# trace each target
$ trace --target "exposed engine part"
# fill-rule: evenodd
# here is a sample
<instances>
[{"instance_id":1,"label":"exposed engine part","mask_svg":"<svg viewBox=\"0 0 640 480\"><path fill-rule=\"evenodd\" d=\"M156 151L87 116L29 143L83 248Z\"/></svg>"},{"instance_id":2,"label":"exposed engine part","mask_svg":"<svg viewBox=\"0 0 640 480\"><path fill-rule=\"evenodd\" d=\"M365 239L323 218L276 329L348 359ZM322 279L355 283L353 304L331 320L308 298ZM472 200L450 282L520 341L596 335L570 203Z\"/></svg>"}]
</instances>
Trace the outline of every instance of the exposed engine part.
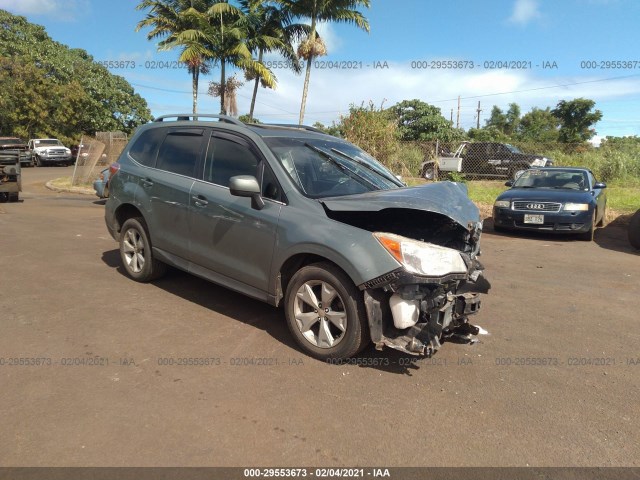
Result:
<instances>
[{"instance_id":1,"label":"exposed engine part","mask_svg":"<svg viewBox=\"0 0 640 480\"><path fill-rule=\"evenodd\" d=\"M459 343L473 343L471 336L479 334L479 328L469 323L467 317L478 312L480 305L480 294L470 292L458 294L437 285L406 285L390 296L379 289L365 291L365 305L369 317L372 339L379 350L386 346L414 355L430 356L439 349L443 340L453 341ZM419 319L413 324L415 304L419 304ZM402 318L397 317L403 313L408 315Z\"/></svg>"},{"instance_id":2,"label":"exposed engine part","mask_svg":"<svg viewBox=\"0 0 640 480\"><path fill-rule=\"evenodd\" d=\"M416 300L406 300L402 298L402 296L396 293L391 296L389 300L390 308L392 313L394 324L397 329L403 329L408 328L416 324L419 318L420 312L420 303Z\"/></svg>"}]
</instances>

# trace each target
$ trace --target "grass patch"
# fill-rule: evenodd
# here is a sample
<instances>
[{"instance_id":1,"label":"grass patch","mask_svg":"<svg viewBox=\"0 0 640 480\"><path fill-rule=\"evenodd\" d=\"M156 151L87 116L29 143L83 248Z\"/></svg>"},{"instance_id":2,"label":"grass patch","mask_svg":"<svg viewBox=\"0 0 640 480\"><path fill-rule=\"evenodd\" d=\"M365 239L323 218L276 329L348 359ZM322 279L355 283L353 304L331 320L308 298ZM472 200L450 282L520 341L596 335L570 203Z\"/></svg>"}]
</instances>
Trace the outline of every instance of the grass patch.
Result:
<instances>
[{"instance_id":1,"label":"grass patch","mask_svg":"<svg viewBox=\"0 0 640 480\"><path fill-rule=\"evenodd\" d=\"M61 177L52 180L48 183L52 186L58 188L71 191L75 188L86 189L93 189L93 182L81 182L74 185L72 182L72 177Z\"/></svg>"}]
</instances>

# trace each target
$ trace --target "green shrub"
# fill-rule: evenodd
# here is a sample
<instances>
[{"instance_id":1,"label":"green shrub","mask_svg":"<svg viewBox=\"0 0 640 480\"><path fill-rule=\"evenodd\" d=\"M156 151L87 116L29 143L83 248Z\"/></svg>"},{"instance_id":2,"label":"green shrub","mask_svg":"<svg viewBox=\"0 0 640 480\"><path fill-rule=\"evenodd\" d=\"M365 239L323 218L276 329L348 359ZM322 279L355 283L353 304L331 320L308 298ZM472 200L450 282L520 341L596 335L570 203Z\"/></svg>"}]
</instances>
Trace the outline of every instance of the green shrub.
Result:
<instances>
[{"instance_id":1,"label":"green shrub","mask_svg":"<svg viewBox=\"0 0 640 480\"><path fill-rule=\"evenodd\" d=\"M340 124L340 129L345 139L361 148L386 166L392 168L395 156L399 147L397 125L385 110L376 108L371 101L367 107L363 105L359 107L351 105L349 115L341 117Z\"/></svg>"}]
</instances>

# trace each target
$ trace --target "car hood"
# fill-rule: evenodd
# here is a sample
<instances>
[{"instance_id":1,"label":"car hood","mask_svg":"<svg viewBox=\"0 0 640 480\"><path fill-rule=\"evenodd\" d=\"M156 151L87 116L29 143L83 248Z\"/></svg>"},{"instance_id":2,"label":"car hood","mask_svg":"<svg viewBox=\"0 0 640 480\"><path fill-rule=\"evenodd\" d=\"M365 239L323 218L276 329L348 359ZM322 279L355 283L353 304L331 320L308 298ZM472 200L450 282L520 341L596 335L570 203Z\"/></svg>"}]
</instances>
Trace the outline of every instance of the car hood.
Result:
<instances>
[{"instance_id":1,"label":"car hood","mask_svg":"<svg viewBox=\"0 0 640 480\"><path fill-rule=\"evenodd\" d=\"M513 188L504 192L498 196L497 200L533 200L555 202L580 202L587 203L593 200L593 195L588 191L565 189L517 188Z\"/></svg>"},{"instance_id":2,"label":"car hood","mask_svg":"<svg viewBox=\"0 0 640 480\"><path fill-rule=\"evenodd\" d=\"M473 202L468 198L466 185L452 182L437 182L420 186L386 190L379 190L365 193L346 196L325 198L318 200L328 209L335 212L347 212L351 211L368 212L376 212L388 209L410 209L419 211L436 213L448 217L469 231L475 229L480 219L479 210Z\"/></svg>"},{"instance_id":3,"label":"car hood","mask_svg":"<svg viewBox=\"0 0 640 480\"><path fill-rule=\"evenodd\" d=\"M26 150L28 145L24 144L0 144L0 150Z\"/></svg>"}]
</instances>

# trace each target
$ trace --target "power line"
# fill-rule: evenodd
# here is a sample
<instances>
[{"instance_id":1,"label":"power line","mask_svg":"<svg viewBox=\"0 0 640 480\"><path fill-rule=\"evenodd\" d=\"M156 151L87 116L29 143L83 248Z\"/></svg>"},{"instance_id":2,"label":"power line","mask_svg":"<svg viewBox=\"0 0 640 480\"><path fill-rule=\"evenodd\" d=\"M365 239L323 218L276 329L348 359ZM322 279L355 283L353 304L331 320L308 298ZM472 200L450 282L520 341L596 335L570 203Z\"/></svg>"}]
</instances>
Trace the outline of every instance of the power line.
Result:
<instances>
[{"instance_id":1,"label":"power line","mask_svg":"<svg viewBox=\"0 0 640 480\"><path fill-rule=\"evenodd\" d=\"M640 73L635 75L631 75L594 80L547 86L528 89L494 93L463 97L459 97L463 100L470 99L475 99L487 97L519 93L524 93L534 91L557 88L587 84L631 78L640 76ZM459 98L451 98L451 99L431 101L430 103L439 103L457 101Z\"/></svg>"},{"instance_id":2,"label":"power line","mask_svg":"<svg viewBox=\"0 0 640 480\"><path fill-rule=\"evenodd\" d=\"M428 101L432 104L449 102L461 100L474 99L528 92L567 87L588 84L635 78L640 77L640 74L623 76L569 83L552 85L527 89L493 93L446 99ZM193 92L181 90L168 89L135 83L130 84L136 87L170 93L185 94L190 94ZM275 109L294 116L296 114L281 108L274 105L270 105L258 100L255 101L267 107ZM329 114L339 113L343 110L332 110L334 111L308 112L310 115ZM199 95L205 95L209 92L198 92ZM247 99L250 97L238 94L237 95Z\"/></svg>"}]
</instances>

